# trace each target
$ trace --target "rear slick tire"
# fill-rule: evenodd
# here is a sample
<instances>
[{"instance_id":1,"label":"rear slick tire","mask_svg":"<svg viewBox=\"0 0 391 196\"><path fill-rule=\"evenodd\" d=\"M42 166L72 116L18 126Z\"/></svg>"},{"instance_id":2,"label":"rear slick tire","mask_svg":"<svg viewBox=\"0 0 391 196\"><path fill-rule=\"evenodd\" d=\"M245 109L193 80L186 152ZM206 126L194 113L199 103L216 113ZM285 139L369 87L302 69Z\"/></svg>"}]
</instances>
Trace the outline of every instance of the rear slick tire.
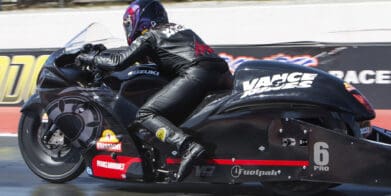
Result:
<instances>
[{"instance_id":1,"label":"rear slick tire","mask_svg":"<svg viewBox=\"0 0 391 196\"><path fill-rule=\"evenodd\" d=\"M20 151L25 162L31 171L39 177L51 183L63 183L72 180L80 175L85 170L86 166L80 152L76 148L66 144L58 145L57 149L60 148L61 150L54 151L55 146L51 148L44 144L41 139L43 130L47 129L43 120L42 122L42 116L44 116L44 110L39 107L40 109L23 111L19 122L18 135L18 142ZM60 130L60 134L62 134Z\"/></svg>"}]
</instances>

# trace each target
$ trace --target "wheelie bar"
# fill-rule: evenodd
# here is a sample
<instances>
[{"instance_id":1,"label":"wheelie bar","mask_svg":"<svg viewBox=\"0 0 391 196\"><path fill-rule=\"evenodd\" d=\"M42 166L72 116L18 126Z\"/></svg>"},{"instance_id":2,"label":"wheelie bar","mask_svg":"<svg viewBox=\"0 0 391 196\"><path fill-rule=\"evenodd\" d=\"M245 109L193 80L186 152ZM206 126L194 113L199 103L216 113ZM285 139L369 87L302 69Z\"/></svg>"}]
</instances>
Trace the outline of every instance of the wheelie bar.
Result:
<instances>
[{"instance_id":1,"label":"wheelie bar","mask_svg":"<svg viewBox=\"0 0 391 196\"><path fill-rule=\"evenodd\" d=\"M309 181L315 181L333 183L347 183L382 186L391 186L391 175L389 171L391 171L391 145L384 143L361 138L355 138L351 136L304 122L298 120L290 119L290 123L296 126L301 126L300 130L307 130L308 134L309 166L306 171L301 173L300 180Z\"/></svg>"}]
</instances>

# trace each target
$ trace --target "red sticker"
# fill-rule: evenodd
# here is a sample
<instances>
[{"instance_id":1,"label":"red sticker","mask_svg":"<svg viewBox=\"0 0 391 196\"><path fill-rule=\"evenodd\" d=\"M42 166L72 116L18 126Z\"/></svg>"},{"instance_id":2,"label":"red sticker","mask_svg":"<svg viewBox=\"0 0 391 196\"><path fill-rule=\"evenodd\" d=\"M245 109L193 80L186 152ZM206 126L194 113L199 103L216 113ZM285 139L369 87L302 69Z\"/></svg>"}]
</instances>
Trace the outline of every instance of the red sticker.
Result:
<instances>
[{"instance_id":1,"label":"red sticker","mask_svg":"<svg viewBox=\"0 0 391 196\"><path fill-rule=\"evenodd\" d=\"M133 157L119 156L115 159L108 155L98 155L93 158L92 165L93 175L97 177L98 177L121 180L125 180L127 171L130 166L135 163L141 163L141 158L137 157Z\"/></svg>"}]
</instances>

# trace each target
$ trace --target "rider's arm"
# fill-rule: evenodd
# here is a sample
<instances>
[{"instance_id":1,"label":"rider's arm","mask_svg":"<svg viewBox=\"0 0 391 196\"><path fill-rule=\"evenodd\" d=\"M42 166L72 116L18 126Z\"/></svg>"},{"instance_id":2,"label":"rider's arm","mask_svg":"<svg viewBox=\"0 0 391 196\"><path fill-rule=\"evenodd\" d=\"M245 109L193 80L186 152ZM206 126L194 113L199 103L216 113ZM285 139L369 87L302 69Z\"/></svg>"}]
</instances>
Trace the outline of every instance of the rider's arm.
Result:
<instances>
[{"instance_id":1,"label":"rider's arm","mask_svg":"<svg viewBox=\"0 0 391 196\"><path fill-rule=\"evenodd\" d=\"M106 50L102 52L94 58L94 64L101 69L111 71L118 70L122 70L132 65L140 59L146 56L150 53L152 49L152 45L154 37L149 33L140 36L128 47L124 47Z\"/></svg>"}]
</instances>

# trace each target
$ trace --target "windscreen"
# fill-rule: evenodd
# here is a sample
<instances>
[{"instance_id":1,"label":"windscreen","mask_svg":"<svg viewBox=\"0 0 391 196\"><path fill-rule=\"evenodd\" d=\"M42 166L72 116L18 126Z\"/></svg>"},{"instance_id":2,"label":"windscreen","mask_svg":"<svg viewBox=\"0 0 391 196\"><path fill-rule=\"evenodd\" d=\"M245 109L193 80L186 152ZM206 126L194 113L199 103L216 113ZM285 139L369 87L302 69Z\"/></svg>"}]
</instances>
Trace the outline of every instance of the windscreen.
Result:
<instances>
[{"instance_id":1,"label":"windscreen","mask_svg":"<svg viewBox=\"0 0 391 196\"><path fill-rule=\"evenodd\" d=\"M65 52L69 54L72 53L76 53L80 51L82 49L84 45L89 44L101 44L105 45L106 48L111 48L123 46L127 43L122 39L120 39L113 36L108 29L103 25L99 23L92 23L84 29L69 41L65 46Z\"/></svg>"}]
</instances>

